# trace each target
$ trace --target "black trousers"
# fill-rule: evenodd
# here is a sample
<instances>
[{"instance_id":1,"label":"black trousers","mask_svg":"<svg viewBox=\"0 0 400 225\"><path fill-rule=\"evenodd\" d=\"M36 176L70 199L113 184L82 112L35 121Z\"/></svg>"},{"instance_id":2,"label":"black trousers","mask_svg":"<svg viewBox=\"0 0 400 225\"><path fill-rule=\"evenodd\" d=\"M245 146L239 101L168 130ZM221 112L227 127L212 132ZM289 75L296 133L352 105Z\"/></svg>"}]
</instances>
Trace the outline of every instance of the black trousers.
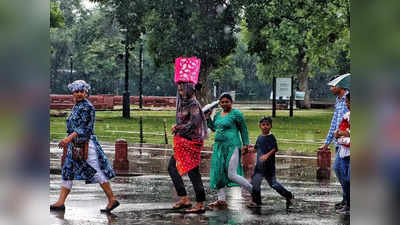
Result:
<instances>
[{"instance_id":1,"label":"black trousers","mask_svg":"<svg viewBox=\"0 0 400 225\"><path fill-rule=\"evenodd\" d=\"M261 184L263 179L265 178L270 186L272 188L279 193L279 194L287 199L289 199L293 198L293 194L286 189L278 182L277 183L276 177L275 175L265 176L264 173L255 173L252 178L252 182L251 182L253 186L252 195L253 202L258 203L256 204L261 204Z\"/></svg>"},{"instance_id":2,"label":"black trousers","mask_svg":"<svg viewBox=\"0 0 400 225\"><path fill-rule=\"evenodd\" d=\"M186 196L187 194L182 178L178 171L176 167L176 161L174 157L173 155L169 161L168 172L172 180L176 190L178 196ZM188 175L191 181L194 188L195 193L197 202L202 202L206 200L205 195L205 193L199 169L199 166L198 166L188 172Z\"/></svg>"}]
</instances>

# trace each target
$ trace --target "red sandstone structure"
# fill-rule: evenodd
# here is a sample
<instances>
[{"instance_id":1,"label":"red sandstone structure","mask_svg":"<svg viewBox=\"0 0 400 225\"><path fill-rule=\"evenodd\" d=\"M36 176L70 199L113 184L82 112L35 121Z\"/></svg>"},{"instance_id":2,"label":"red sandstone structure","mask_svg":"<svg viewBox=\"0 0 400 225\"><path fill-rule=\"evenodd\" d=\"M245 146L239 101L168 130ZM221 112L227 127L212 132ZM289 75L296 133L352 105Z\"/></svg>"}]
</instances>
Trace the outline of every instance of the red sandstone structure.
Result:
<instances>
[{"instance_id":1,"label":"red sandstone structure","mask_svg":"<svg viewBox=\"0 0 400 225\"><path fill-rule=\"evenodd\" d=\"M108 95L92 95L88 97L89 100L94 106L97 110L111 110L117 105L122 105L122 96ZM151 96L143 96L143 106L151 107L176 107L176 97ZM50 109L55 109L59 110L68 109L72 109L73 105L75 104L72 95L62 95L50 94ZM139 105L139 96L130 96L130 105Z\"/></svg>"},{"instance_id":2,"label":"red sandstone structure","mask_svg":"<svg viewBox=\"0 0 400 225\"><path fill-rule=\"evenodd\" d=\"M117 140L115 144L115 155L113 165L114 170L118 171L116 172L123 171L129 171L128 151L128 146L127 142L123 139L119 139L121 140Z\"/></svg>"}]
</instances>

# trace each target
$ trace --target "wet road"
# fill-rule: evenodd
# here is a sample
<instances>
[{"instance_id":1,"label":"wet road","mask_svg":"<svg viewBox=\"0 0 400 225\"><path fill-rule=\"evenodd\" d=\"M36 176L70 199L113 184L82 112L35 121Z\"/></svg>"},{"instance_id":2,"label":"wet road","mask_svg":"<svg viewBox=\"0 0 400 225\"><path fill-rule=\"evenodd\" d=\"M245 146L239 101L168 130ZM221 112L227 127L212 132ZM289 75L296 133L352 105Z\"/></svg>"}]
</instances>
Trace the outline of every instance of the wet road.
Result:
<instances>
[{"instance_id":1,"label":"wet road","mask_svg":"<svg viewBox=\"0 0 400 225\"><path fill-rule=\"evenodd\" d=\"M244 207L250 198L249 194L237 187L228 189L227 194L228 208L223 210L209 211L201 215L186 214L169 209L177 198L176 194L166 170L170 155L169 151L142 150L142 154L130 150L129 156L131 171L142 176L118 176L112 180L112 188L121 205L109 215L101 214L99 209L106 207L107 199L98 184L85 185L83 181L75 181L72 191L67 200L65 213L55 212L50 212L50 224L59 225L112 224L112 225L133 224L147 225L154 224L187 224L193 225L208 224L212 225L227 224L247 224L251 225L262 224L349 224L349 218L335 213L334 204L341 200L341 189L334 176L327 182L319 182L315 180L316 160L314 156L293 156L283 152L277 159L277 178L279 182L295 195L295 203L288 212L285 208L285 200L263 181L262 189L263 205L261 209L249 209ZM203 160L201 169L208 203L217 200L216 191L210 190L208 173L209 157L206 152ZM50 174L49 203L57 200L62 176L58 174ZM51 167L56 167L59 162L59 152L51 149ZM185 175L184 179L190 199L194 201L194 193L189 179ZM112 159L112 146L109 153L105 145L105 150Z\"/></svg>"}]
</instances>

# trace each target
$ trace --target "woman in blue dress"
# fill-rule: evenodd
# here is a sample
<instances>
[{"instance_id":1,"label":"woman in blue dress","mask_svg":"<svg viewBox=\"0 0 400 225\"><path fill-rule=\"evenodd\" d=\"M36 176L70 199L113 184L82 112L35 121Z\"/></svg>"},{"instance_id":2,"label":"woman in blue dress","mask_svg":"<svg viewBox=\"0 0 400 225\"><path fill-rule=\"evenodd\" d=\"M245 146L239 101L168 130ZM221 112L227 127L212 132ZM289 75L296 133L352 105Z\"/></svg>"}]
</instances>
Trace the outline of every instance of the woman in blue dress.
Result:
<instances>
[{"instance_id":1,"label":"woman in blue dress","mask_svg":"<svg viewBox=\"0 0 400 225\"><path fill-rule=\"evenodd\" d=\"M115 198L112 191L109 180L115 176L115 173L108 160L104 152L98 142L97 138L94 134L95 110L92 104L86 99L90 85L82 80L77 80L68 85L69 90L71 91L76 104L74 106L71 113L67 119L66 123L67 127L67 137L60 141L58 146L61 148L68 147L68 149L65 161L62 167L62 183L61 190L58 201L50 206L50 210L65 210L64 204L66 199L72 188L73 180L85 180L87 184L90 183L99 183L108 198L108 205L100 212L109 212L117 207L119 203ZM88 140L88 150L87 159L74 159L72 150L74 143L83 142Z\"/></svg>"}]
</instances>

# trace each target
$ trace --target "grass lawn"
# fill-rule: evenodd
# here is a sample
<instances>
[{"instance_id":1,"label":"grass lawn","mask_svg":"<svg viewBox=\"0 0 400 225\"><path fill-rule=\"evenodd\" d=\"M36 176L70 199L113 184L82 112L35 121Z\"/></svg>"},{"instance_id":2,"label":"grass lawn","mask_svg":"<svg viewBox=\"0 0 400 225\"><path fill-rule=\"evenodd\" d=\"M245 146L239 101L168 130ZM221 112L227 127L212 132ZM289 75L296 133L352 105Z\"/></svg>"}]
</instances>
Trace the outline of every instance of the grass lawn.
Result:
<instances>
[{"instance_id":1,"label":"grass lawn","mask_svg":"<svg viewBox=\"0 0 400 225\"><path fill-rule=\"evenodd\" d=\"M139 142L139 118L141 115L143 123L144 141L146 143L164 144L164 134L163 119L166 119L168 138L168 143L172 144L172 137L169 133L169 129L175 122L175 111L131 111L131 119L123 119L121 111L96 111L95 133L98 137L100 141L106 141L113 142L118 139L123 138L130 142ZM301 152L315 152L325 139L330 126L333 110L302 110L294 111L294 117L290 118L288 111L277 111L277 117L273 119L273 125L272 132L278 140L278 147L282 150ZM254 144L257 137L260 133L258 126L258 120L265 115L267 116L272 114L271 110L242 110L246 119L251 143ZM65 137L66 133L65 117L50 117L50 139L61 139ZM210 138L206 141L206 145L211 145L213 141L214 133L212 133Z\"/></svg>"}]
</instances>

